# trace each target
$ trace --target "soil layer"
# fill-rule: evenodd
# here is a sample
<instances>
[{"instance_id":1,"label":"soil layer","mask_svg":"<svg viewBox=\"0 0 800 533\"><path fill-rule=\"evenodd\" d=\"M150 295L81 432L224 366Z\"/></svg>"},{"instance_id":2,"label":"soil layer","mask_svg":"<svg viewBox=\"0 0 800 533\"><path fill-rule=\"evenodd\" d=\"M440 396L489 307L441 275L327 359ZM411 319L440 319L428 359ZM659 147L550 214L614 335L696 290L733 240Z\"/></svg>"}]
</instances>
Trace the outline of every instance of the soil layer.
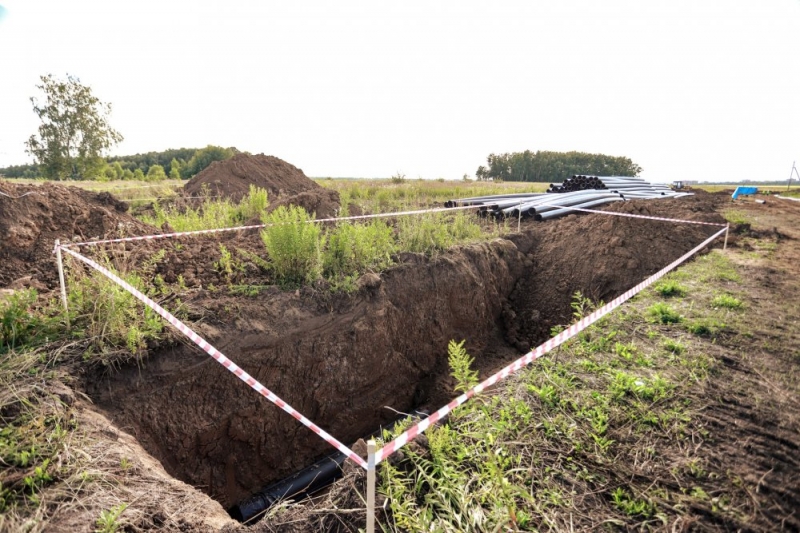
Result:
<instances>
[{"instance_id":1,"label":"soil layer","mask_svg":"<svg viewBox=\"0 0 800 533\"><path fill-rule=\"evenodd\" d=\"M266 291L251 299L198 293L189 303L216 318L200 325L200 333L262 383L343 442L354 442L401 413L420 407L438 407L452 396L446 356L447 341L466 339L469 352L476 355L478 369L489 371L545 339L552 325L568 322L571 294L577 289L592 297L612 298L686 252L714 231L708 226L667 224L590 214L530 226L521 234L455 249L433 259L406 253L403 263L379 275L369 274L360 279L361 289L351 297L323 299L310 288L298 292ZM140 440L176 477L205 490L226 507L331 450L325 443L286 414L266 402L196 348L181 346L150 355L144 367L122 368L119 373L91 377L87 384L90 394L123 427L133 427ZM683 202L632 202L628 208L639 213L723 221L713 210L713 196L702 196ZM624 250L647 250L642 255Z\"/></svg>"}]
</instances>

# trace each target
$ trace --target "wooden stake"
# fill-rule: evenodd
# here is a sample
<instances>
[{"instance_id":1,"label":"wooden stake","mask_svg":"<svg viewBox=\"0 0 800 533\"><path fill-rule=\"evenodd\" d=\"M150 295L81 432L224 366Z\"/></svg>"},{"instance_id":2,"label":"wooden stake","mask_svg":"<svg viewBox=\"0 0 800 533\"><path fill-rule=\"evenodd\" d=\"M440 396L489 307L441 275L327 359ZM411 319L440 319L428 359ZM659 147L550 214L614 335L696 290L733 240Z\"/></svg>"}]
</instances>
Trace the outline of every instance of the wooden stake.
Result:
<instances>
[{"instance_id":1,"label":"wooden stake","mask_svg":"<svg viewBox=\"0 0 800 533\"><path fill-rule=\"evenodd\" d=\"M374 440L369 440L367 444L368 449L367 476L367 514L366 533L374 533L375 529L375 502L376 480L376 461L375 457L376 451L376 444Z\"/></svg>"},{"instance_id":2,"label":"wooden stake","mask_svg":"<svg viewBox=\"0 0 800 533\"><path fill-rule=\"evenodd\" d=\"M66 289L64 272L62 254L60 244L60 240L56 238L55 247L57 259L57 263L60 285L61 298L65 313L66 324L69 329L70 325Z\"/></svg>"}]
</instances>

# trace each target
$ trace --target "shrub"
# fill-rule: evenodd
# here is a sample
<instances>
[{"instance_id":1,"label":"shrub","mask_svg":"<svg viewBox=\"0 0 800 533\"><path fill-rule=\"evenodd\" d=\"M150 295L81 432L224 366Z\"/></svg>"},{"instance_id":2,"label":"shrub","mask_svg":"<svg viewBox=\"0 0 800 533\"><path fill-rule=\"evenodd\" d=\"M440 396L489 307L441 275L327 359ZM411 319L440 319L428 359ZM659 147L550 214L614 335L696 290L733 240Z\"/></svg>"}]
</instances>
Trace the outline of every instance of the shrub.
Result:
<instances>
[{"instance_id":1,"label":"shrub","mask_svg":"<svg viewBox=\"0 0 800 533\"><path fill-rule=\"evenodd\" d=\"M322 268L322 251L324 240L320 226L313 222L313 217L299 206L281 206L271 213L266 215L262 219L268 226L260 233L268 254L269 263L274 272L278 282L292 285L313 281L319 278Z\"/></svg>"},{"instance_id":2,"label":"shrub","mask_svg":"<svg viewBox=\"0 0 800 533\"><path fill-rule=\"evenodd\" d=\"M333 278L356 275L372 270L379 270L387 267L392 264L391 255L395 253L396 247L391 228L384 222L376 220L366 225L357 225L346 222L342 223L329 233L327 240L327 247L323 255L323 268L325 275Z\"/></svg>"},{"instance_id":3,"label":"shrub","mask_svg":"<svg viewBox=\"0 0 800 533\"><path fill-rule=\"evenodd\" d=\"M268 205L268 191L250 184L248 195L243 198L238 207L237 217L242 223L254 218L260 218L265 211Z\"/></svg>"}]
</instances>

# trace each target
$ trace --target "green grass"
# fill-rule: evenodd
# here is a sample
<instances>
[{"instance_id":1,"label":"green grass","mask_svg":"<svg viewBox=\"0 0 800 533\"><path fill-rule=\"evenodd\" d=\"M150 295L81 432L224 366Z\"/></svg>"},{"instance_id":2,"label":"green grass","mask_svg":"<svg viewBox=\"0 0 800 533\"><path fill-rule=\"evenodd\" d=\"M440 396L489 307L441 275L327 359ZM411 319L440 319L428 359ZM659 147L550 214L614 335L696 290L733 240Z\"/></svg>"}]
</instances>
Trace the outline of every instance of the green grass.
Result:
<instances>
[{"instance_id":1,"label":"green grass","mask_svg":"<svg viewBox=\"0 0 800 533\"><path fill-rule=\"evenodd\" d=\"M658 302L647 308L647 315L654 321L658 323L664 324L679 323L682 319L681 315L670 306L662 302Z\"/></svg>"},{"instance_id":2,"label":"green grass","mask_svg":"<svg viewBox=\"0 0 800 533\"><path fill-rule=\"evenodd\" d=\"M745 306L742 301L728 294L719 294L714 297L711 302L711 306L717 308L723 308L735 310L741 309Z\"/></svg>"},{"instance_id":3,"label":"green grass","mask_svg":"<svg viewBox=\"0 0 800 533\"><path fill-rule=\"evenodd\" d=\"M660 282L655 285L654 290L662 296L666 298L673 297L682 297L686 295L687 291L686 287L674 280L670 279Z\"/></svg>"},{"instance_id":4,"label":"green grass","mask_svg":"<svg viewBox=\"0 0 800 533\"><path fill-rule=\"evenodd\" d=\"M237 204L227 199L206 199L198 208L186 207L179 208L169 204L157 203L153 205L154 215L143 215L139 217L142 221L153 226L161 228L166 224L176 232L192 231L240 226L253 219L261 217L265 212L267 205L267 191L251 185L249 193Z\"/></svg>"},{"instance_id":5,"label":"green grass","mask_svg":"<svg viewBox=\"0 0 800 533\"><path fill-rule=\"evenodd\" d=\"M403 448L403 460L383 462L379 467L380 491L387 499L384 531L551 531L588 530L591 522L571 523L579 518L570 511L579 508L585 516L602 517L611 530L637 529L645 523L656 529L685 514L687 506L696 505L735 520L740 514L731 501L749 501L744 489L729 482L723 473L706 469L700 448L690 443L706 429L694 424L694 402L717 362L705 352L715 342L712 337L676 335L697 323L718 331L722 325L708 304L729 280L712 272L716 266L738 275L736 268L726 257L694 261L682 268L681 292L693 298L674 300L675 307L665 304L661 291L644 291L620 309L536 363L457 409L444 424L431 428L423 438ZM464 343L450 342L450 366L457 386L454 395L476 381L470 370L472 359L464 350ZM594 305L580 296L574 298L576 319L590 311ZM670 297L677 293L670 277L663 286ZM635 465L647 464L648 476L642 476Z\"/></svg>"}]
</instances>

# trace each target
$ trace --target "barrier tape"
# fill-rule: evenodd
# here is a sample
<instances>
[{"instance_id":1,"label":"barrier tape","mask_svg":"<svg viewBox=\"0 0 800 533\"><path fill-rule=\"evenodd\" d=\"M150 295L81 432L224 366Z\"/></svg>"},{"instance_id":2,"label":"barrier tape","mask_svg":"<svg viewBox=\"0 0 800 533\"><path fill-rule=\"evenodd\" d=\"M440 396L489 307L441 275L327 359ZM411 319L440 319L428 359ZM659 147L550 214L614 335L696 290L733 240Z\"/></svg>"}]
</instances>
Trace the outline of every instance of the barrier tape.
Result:
<instances>
[{"instance_id":1,"label":"barrier tape","mask_svg":"<svg viewBox=\"0 0 800 533\"><path fill-rule=\"evenodd\" d=\"M658 272L616 298L604 306L578 321L565 330L523 356L441 408L424 420L411 427L392 441L383 446L376 454L376 464L387 458L472 397L531 363L578 334L592 324L596 322L695 254L725 232L728 228L723 228L694 248Z\"/></svg>"},{"instance_id":2,"label":"barrier tape","mask_svg":"<svg viewBox=\"0 0 800 533\"><path fill-rule=\"evenodd\" d=\"M363 468L368 468L365 460L296 410L225 356L181 321L151 299L110 271L92 260L78 253L63 246L59 246L62 250L95 269L131 293L148 307L152 309L228 370L258 393L296 419L324 440Z\"/></svg>"},{"instance_id":3,"label":"barrier tape","mask_svg":"<svg viewBox=\"0 0 800 533\"><path fill-rule=\"evenodd\" d=\"M240 231L267 227L267 224L256 224L258 225L243 226L231 228L221 228L205 230L199 230L132 237L72 243L65 243L61 244L61 248L85 246L92 246L102 244L170 238L182 236L208 234L235 231ZM315 219L309 222L335 222L379 218L389 218L399 216L404 216L448 211L448 212L460 210L473 209L478 209L482 206L462 206L464 207L440 208L375 214L369 215L361 215L335 218Z\"/></svg>"},{"instance_id":4,"label":"barrier tape","mask_svg":"<svg viewBox=\"0 0 800 533\"><path fill-rule=\"evenodd\" d=\"M698 221L660 217L645 215L640 215L628 213L624 213L609 211L605 211L566 206L561 206L553 204L543 204L534 206L535 208L542 207L552 207L577 211L624 217L663 221L678 223L692 224L725 227L726 224Z\"/></svg>"}]
</instances>

